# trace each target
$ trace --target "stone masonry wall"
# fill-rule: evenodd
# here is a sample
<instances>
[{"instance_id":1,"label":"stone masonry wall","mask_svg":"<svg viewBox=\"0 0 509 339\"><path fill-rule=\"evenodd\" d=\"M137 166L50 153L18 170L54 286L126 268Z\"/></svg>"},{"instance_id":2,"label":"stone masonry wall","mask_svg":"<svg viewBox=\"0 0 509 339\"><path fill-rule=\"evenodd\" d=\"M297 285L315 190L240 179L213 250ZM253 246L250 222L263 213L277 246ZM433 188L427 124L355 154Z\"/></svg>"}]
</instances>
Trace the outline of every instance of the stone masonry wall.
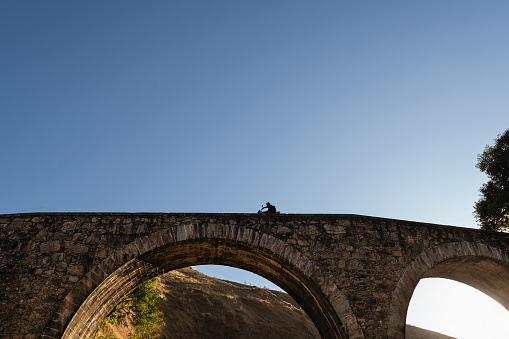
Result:
<instances>
[{"instance_id":1,"label":"stone masonry wall","mask_svg":"<svg viewBox=\"0 0 509 339\"><path fill-rule=\"evenodd\" d=\"M457 242L474 242L509 252L509 235L469 229L353 215L298 215L143 213L34 213L25 214L0 215L0 320L0 338L34 339L40 337L55 311L72 288L86 273L112 253L140 237L174 226L205 224L233 225L266 233L291 245L312 260L336 285L346 296L365 338L387 338L388 320L392 294L405 270L421 253L438 245Z\"/></svg>"}]
</instances>

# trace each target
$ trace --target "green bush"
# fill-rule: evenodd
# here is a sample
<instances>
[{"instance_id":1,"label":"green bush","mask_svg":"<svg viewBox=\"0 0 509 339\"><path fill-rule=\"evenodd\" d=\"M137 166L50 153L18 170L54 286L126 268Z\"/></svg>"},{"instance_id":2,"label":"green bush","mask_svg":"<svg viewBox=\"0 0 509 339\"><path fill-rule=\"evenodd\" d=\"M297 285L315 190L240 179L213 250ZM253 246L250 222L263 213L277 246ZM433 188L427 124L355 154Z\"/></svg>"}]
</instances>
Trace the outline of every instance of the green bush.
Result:
<instances>
[{"instance_id":1,"label":"green bush","mask_svg":"<svg viewBox=\"0 0 509 339\"><path fill-rule=\"evenodd\" d=\"M106 330L106 324L127 326L130 322L134 329L134 332L129 334L129 339L154 339L159 337L159 334L155 332L157 326L164 324L164 318L159 305L160 301L164 299L154 287L156 280L155 278L140 285L122 300L109 315L105 317L101 324L95 332L93 336L94 339L111 339L116 338L111 331Z\"/></svg>"}]
</instances>

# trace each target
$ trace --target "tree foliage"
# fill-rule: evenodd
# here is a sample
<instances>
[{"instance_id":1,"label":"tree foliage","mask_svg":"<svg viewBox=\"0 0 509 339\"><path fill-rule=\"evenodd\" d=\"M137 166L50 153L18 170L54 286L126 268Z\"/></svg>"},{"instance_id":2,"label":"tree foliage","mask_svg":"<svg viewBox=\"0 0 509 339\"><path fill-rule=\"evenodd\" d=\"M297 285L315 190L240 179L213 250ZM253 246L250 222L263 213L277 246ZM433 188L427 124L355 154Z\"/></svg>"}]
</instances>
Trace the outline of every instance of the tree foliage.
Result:
<instances>
[{"instance_id":1,"label":"tree foliage","mask_svg":"<svg viewBox=\"0 0 509 339\"><path fill-rule=\"evenodd\" d=\"M129 322L133 326L134 332L129 334L129 339L154 339L159 337L159 334L155 332L157 326L164 324L164 318L159 305L160 301L163 299L154 287L156 280L155 278L140 285L121 301L115 308L103 321L94 334L93 339L111 339L115 338L112 332L106 329L106 324L128 326ZM103 333L98 333L101 328Z\"/></svg>"},{"instance_id":2,"label":"tree foliage","mask_svg":"<svg viewBox=\"0 0 509 339\"><path fill-rule=\"evenodd\" d=\"M481 197L475 204L475 210L474 214L482 229L494 231L509 231L509 129L497 137L493 146L487 145L482 154L478 155L478 161L476 167L488 176L488 182L482 185L480 189Z\"/></svg>"}]
</instances>

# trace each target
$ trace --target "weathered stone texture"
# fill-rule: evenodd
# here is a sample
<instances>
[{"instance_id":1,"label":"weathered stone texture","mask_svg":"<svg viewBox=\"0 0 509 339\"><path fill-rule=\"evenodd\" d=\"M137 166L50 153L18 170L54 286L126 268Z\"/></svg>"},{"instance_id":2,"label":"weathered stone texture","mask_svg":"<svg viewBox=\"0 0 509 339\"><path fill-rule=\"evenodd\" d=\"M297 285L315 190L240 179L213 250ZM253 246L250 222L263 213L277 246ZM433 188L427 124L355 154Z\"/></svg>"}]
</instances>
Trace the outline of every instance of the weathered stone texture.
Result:
<instances>
[{"instance_id":1,"label":"weathered stone texture","mask_svg":"<svg viewBox=\"0 0 509 339\"><path fill-rule=\"evenodd\" d=\"M509 236L463 228L351 215L305 215L116 213L35 213L31 214L0 215L0 320L0 338L38 338L44 335L60 337L69 324L80 324L78 317L93 317L81 322L89 322L112 307L114 302L134 288L137 282L164 271L190 265L210 263L234 265L268 277L288 288L297 301L301 300L319 319L333 328L337 317L341 320L343 335L350 338L401 338L409 300L417 282L425 276L441 276L464 281L470 267L478 272L486 269L492 273L483 281L465 281L490 294L509 309ZM83 308L95 304L103 311L87 315ZM85 333L90 330L75 325L68 333ZM467 261L466 257L480 257L478 261ZM314 297L320 306L310 305ZM313 290L304 297L306 289Z\"/></svg>"}]
</instances>

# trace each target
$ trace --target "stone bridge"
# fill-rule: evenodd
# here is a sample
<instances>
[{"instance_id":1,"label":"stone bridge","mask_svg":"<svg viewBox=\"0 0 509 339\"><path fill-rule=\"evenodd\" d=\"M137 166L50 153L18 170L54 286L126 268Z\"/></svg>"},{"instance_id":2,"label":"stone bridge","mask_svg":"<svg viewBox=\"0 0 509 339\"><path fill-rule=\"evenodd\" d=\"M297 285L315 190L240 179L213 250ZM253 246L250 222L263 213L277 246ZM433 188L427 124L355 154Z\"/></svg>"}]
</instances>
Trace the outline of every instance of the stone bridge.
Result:
<instances>
[{"instance_id":1,"label":"stone bridge","mask_svg":"<svg viewBox=\"0 0 509 339\"><path fill-rule=\"evenodd\" d=\"M509 310L509 235L462 228L354 215L298 215L151 213L33 213L0 215L0 338L88 338L105 315L127 294L138 285L165 272L192 265L219 264L241 268L258 274L277 284L292 296L312 319L323 338L404 338L407 309L415 287L422 278L441 277L463 282L487 294Z\"/></svg>"}]
</instances>

